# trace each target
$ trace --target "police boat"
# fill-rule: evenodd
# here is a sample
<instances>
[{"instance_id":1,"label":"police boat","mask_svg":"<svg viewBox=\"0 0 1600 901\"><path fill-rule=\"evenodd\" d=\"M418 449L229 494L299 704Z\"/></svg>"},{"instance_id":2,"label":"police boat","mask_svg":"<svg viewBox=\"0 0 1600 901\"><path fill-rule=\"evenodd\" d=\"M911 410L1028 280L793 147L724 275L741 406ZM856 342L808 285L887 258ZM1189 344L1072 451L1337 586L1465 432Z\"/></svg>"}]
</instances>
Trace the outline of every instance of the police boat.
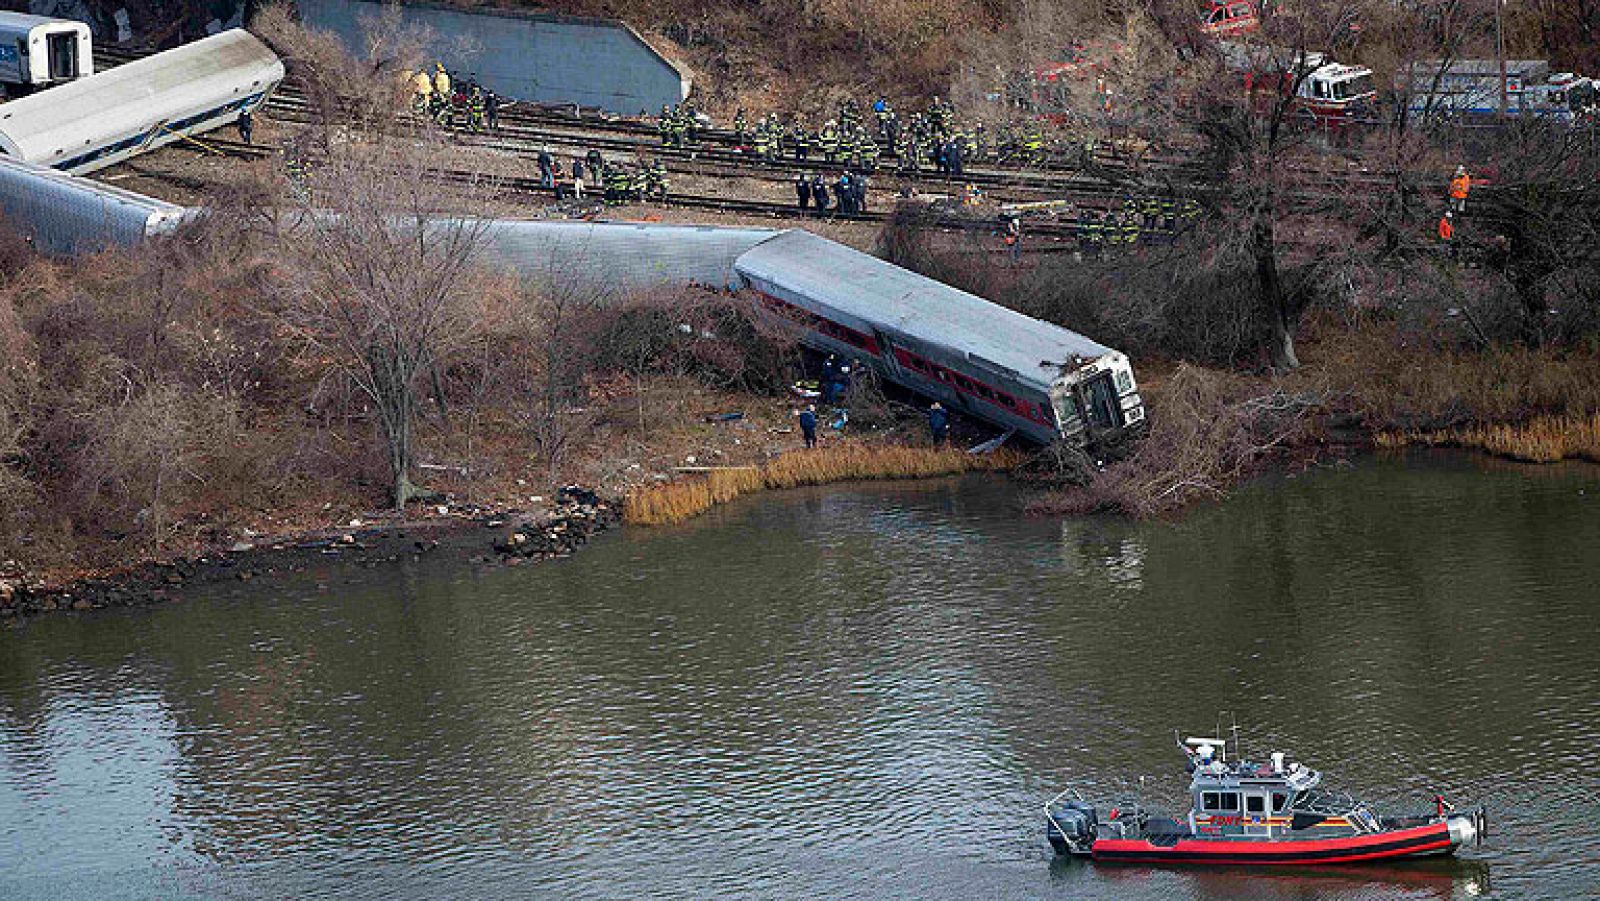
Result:
<instances>
[{"instance_id":1,"label":"police boat","mask_svg":"<svg viewBox=\"0 0 1600 901\"><path fill-rule=\"evenodd\" d=\"M1057 854L1089 857L1096 861L1146 864L1259 865L1316 865L1360 863L1449 855L1465 845L1483 843L1489 829L1484 808L1458 811L1437 795L1433 812L1402 816L1381 816L1349 795L1320 788L1321 774L1275 751L1267 763L1227 759L1227 740L1214 738L1188 738L1177 742L1187 759L1193 807L1181 818L1155 817L1137 800L1098 807L1070 787L1045 804L1047 838Z\"/></svg>"}]
</instances>

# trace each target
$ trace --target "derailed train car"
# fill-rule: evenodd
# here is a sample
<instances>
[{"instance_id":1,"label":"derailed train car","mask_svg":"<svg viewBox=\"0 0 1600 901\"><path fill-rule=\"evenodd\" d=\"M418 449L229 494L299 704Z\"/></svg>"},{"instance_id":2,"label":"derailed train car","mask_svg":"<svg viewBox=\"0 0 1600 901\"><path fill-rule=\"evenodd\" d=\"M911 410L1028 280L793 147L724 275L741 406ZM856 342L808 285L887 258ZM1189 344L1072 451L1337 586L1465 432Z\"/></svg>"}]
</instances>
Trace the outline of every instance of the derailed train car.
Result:
<instances>
[{"instance_id":1,"label":"derailed train car","mask_svg":"<svg viewBox=\"0 0 1600 901\"><path fill-rule=\"evenodd\" d=\"M189 213L185 208L106 184L28 163L0 157L0 210L9 225L29 239L39 251L54 255L69 255L95 252L113 245L130 245L175 229Z\"/></svg>"},{"instance_id":2,"label":"derailed train car","mask_svg":"<svg viewBox=\"0 0 1600 901\"><path fill-rule=\"evenodd\" d=\"M808 345L871 365L882 376L979 419L1012 429L1041 444L1061 439L1080 443L1093 432L1113 432L1142 426L1146 414L1127 356L1061 327L1032 318L808 232L792 230L767 239L738 257L734 268L768 308L801 325Z\"/></svg>"},{"instance_id":3,"label":"derailed train car","mask_svg":"<svg viewBox=\"0 0 1600 901\"><path fill-rule=\"evenodd\" d=\"M0 149L6 156L82 175L182 138L234 122L242 112L260 107L284 76L283 62L264 44L244 30L234 29L0 105Z\"/></svg>"},{"instance_id":4,"label":"derailed train car","mask_svg":"<svg viewBox=\"0 0 1600 901\"><path fill-rule=\"evenodd\" d=\"M91 31L83 22L4 11L0 15L0 84L9 96L21 96L43 88L91 75L94 71Z\"/></svg>"}]
</instances>

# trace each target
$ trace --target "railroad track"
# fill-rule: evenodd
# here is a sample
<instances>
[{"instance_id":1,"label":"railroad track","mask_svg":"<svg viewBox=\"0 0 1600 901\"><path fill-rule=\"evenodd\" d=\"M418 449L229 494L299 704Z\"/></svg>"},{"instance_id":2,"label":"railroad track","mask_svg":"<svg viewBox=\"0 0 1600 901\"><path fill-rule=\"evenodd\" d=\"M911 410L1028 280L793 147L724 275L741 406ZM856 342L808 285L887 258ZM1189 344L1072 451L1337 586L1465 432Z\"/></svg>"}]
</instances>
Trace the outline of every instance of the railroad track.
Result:
<instances>
[{"instance_id":1,"label":"railroad track","mask_svg":"<svg viewBox=\"0 0 1600 901\"><path fill-rule=\"evenodd\" d=\"M805 214L793 204L683 192L668 192L665 198L649 198L640 202L684 208L778 219L824 219L836 222L886 222L891 215L882 210L866 210L856 213ZM1028 250L1044 251L1051 245L1076 245L1078 232L1074 222L1036 221L1027 230L1030 240L1023 246ZM998 224L991 218L947 213L936 216L929 223L938 229L969 234L998 234ZM557 191L540 185L538 179L521 176L501 176L495 185L509 194L537 197L550 202L557 200ZM240 158L260 158L275 154L275 149L224 138L207 138L204 143L214 152ZM483 173L467 170L442 170L439 175L452 182L482 181ZM195 180L138 170L146 178L160 178L193 188ZM581 207L593 214L606 208L599 200L591 200Z\"/></svg>"},{"instance_id":2,"label":"railroad track","mask_svg":"<svg viewBox=\"0 0 1600 901\"><path fill-rule=\"evenodd\" d=\"M519 103L503 109L498 133L481 135L451 130L455 140L462 145L490 149L521 158L533 157L545 145L573 150L596 149L615 158L661 157L677 173L724 179L741 178L788 184L796 171L815 173L838 170L841 165L818 159L766 161L741 152L731 131L709 129L696 147L685 150L660 147L654 125L643 120L574 109ZM924 171L912 174L881 166L871 177L877 193L924 193L931 189L953 192L970 183L999 202L1032 202L1044 199L1070 199L1081 206L1109 208L1129 196L1180 194L1185 186L1207 188L1171 179L1173 173L1199 172L1194 161L1176 158L1159 161L1167 169L1157 182L1117 164L1113 158L1096 158L1093 170L1086 173L1057 162L1034 169L977 166L958 179ZM307 124L314 116L301 85L291 76L275 91L267 106L267 116L286 122ZM1392 184L1392 177L1381 174L1317 173L1317 177L1343 191L1379 182ZM757 201L681 196L685 205L732 212ZM102 64L109 67L147 55L136 51L99 48ZM1296 189L1296 198L1317 205L1337 199L1343 193L1325 189ZM794 215L795 208L785 203L763 203L762 215Z\"/></svg>"}]
</instances>

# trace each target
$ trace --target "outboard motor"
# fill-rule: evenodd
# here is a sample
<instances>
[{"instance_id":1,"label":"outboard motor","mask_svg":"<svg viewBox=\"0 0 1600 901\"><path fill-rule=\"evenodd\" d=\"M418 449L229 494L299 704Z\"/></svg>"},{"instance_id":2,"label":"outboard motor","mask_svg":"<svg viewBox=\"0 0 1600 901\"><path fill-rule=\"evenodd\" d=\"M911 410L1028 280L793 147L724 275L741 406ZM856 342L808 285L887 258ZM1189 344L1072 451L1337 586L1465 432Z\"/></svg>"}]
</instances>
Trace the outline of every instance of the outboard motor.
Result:
<instances>
[{"instance_id":1,"label":"outboard motor","mask_svg":"<svg viewBox=\"0 0 1600 901\"><path fill-rule=\"evenodd\" d=\"M1047 820L1047 839L1058 854L1089 854L1098 831L1098 816L1093 805L1085 801L1071 800L1049 812Z\"/></svg>"}]
</instances>

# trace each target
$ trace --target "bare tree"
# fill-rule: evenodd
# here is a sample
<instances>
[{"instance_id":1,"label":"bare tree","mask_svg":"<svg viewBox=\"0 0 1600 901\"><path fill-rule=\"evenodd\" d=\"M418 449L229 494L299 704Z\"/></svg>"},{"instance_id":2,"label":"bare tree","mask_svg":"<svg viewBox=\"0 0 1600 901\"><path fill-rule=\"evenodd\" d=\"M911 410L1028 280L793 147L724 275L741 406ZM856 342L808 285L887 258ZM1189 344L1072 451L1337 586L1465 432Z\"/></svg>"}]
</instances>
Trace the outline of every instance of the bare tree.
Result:
<instances>
[{"instance_id":1,"label":"bare tree","mask_svg":"<svg viewBox=\"0 0 1600 901\"><path fill-rule=\"evenodd\" d=\"M1355 12L1347 4L1309 1L1291 14L1281 11L1267 18L1261 39L1234 51L1213 53L1214 89L1197 104L1196 130L1206 139L1206 170L1212 177L1213 211L1237 221L1242 247L1252 261L1260 310L1266 327L1268 355L1274 370L1290 370L1300 366L1293 339L1300 309L1296 298L1286 289L1280 269L1278 227L1298 186L1288 164L1293 151L1305 145L1319 121L1304 109L1300 91L1319 63L1319 52L1334 54L1350 46ZM1247 94L1238 90L1241 80L1253 87Z\"/></svg>"},{"instance_id":2,"label":"bare tree","mask_svg":"<svg viewBox=\"0 0 1600 901\"><path fill-rule=\"evenodd\" d=\"M311 185L288 233L284 272L289 302L283 324L297 333L311 352L330 355L372 404L384 441L392 483L391 499L398 510L419 493L411 478L415 456L414 429L423 381L471 338L488 315L483 306L492 279L476 264L488 224L480 217L447 212L493 192L492 180L461 182L457 171L449 168L449 154L430 132L407 140L382 136L332 146L312 171Z\"/></svg>"}]
</instances>

